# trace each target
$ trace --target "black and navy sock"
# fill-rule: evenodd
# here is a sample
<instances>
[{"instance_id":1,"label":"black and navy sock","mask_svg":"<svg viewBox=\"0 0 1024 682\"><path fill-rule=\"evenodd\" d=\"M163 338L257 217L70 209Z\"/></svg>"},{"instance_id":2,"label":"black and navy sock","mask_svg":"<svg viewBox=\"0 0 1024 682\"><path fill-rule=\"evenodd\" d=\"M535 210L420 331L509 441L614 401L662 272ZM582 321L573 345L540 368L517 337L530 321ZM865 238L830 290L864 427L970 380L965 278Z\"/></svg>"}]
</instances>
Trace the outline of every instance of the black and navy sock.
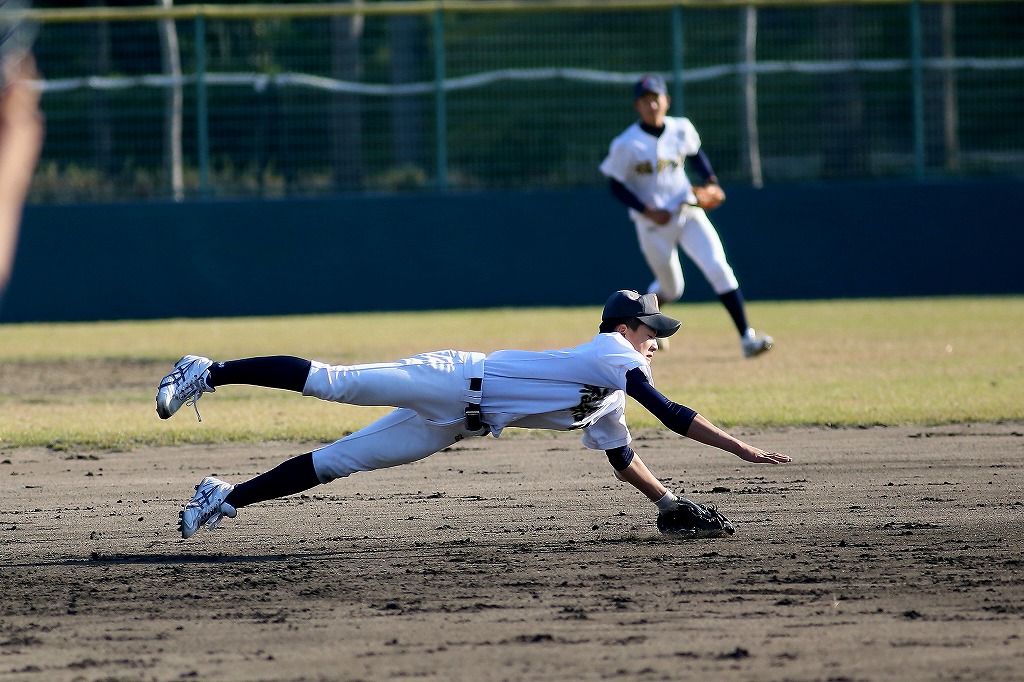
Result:
<instances>
[{"instance_id":1,"label":"black and navy sock","mask_svg":"<svg viewBox=\"0 0 1024 682\"><path fill-rule=\"evenodd\" d=\"M244 384L302 392L311 367L311 361L293 356L268 356L221 362L215 362L210 368L207 382L211 388L229 384Z\"/></svg>"},{"instance_id":2,"label":"black and navy sock","mask_svg":"<svg viewBox=\"0 0 1024 682\"><path fill-rule=\"evenodd\" d=\"M740 336L744 335L749 326L745 312L744 300L739 288L732 291L719 295L719 299L729 313L737 329Z\"/></svg>"},{"instance_id":3,"label":"black and navy sock","mask_svg":"<svg viewBox=\"0 0 1024 682\"><path fill-rule=\"evenodd\" d=\"M237 508L302 492L321 484L316 474L311 453L305 453L285 461L273 469L250 480L236 485L225 501Z\"/></svg>"}]
</instances>

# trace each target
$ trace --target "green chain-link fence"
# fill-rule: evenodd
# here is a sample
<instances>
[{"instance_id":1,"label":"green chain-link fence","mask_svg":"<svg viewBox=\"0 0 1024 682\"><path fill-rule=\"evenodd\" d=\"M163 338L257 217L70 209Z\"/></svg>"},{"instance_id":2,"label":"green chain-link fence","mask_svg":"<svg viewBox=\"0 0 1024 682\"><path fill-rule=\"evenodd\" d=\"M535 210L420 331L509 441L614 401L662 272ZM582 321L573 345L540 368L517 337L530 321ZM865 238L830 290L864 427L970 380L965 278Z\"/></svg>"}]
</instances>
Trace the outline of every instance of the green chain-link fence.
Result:
<instances>
[{"instance_id":1,"label":"green chain-link fence","mask_svg":"<svg viewBox=\"0 0 1024 682\"><path fill-rule=\"evenodd\" d=\"M587 1L437 1L299 5L185 5L169 8L33 10L40 27L36 47L49 132L31 200L51 202L204 197L307 196L359 192L582 187L605 183L597 168L613 137L634 120L630 84L644 72L659 72L669 78L673 112L692 118L719 177L726 183L764 184L842 179L965 177L1024 175L1024 3L1003 1L763 2Z\"/></svg>"}]
</instances>

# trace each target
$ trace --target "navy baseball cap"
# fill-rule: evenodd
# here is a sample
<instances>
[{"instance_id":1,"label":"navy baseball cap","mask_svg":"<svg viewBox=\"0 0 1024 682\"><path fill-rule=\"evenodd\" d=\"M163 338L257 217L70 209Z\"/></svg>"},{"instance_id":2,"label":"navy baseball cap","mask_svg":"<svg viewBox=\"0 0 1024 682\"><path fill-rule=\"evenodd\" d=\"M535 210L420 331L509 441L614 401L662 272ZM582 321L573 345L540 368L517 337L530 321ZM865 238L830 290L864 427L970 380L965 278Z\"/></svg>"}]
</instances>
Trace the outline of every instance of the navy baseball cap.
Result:
<instances>
[{"instance_id":1,"label":"navy baseball cap","mask_svg":"<svg viewBox=\"0 0 1024 682\"><path fill-rule=\"evenodd\" d=\"M647 74L634 84L634 99L638 99L648 92L652 92L661 95L667 95L668 93L666 84L664 79L660 76L652 74Z\"/></svg>"},{"instance_id":2,"label":"navy baseball cap","mask_svg":"<svg viewBox=\"0 0 1024 682\"><path fill-rule=\"evenodd\" d=\"M645 324L655 330L657 337L667 337L677 332L681 326L680 322L660 312L657 298L655 294L640 294L636 291L630 290L621 290L614 293L606 302L602 316L602 320L607 320L637 317Z\"/></svg>"}]
</instances>

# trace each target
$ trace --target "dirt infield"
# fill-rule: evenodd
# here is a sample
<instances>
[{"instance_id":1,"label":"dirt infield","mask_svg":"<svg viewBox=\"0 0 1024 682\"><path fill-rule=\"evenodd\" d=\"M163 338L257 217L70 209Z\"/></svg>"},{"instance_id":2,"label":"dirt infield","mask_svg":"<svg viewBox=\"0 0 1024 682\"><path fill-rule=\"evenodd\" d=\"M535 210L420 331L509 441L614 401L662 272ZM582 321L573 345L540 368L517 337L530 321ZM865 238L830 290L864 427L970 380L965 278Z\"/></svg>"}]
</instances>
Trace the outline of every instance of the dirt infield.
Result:
<instances>
[{"instance_id":1,"label":"dirt infield","mask_svg":"<svg viewBox=\"0 0 1024 682\"><path fill-rule=\"evenodd\" d=\"M87 454L24 448L0 453L2 553L0 624L0 680L686 680L1019 680L1024 666L1022 552L1024 424L975 424L962 426L736 432L750 442L794 455L795 463L774 467L749 465L718 451L660 432L638 434L638 450L655 472L698 501L717 503L739 530L729 539L680 542L656 534L651 505L613 478L602 453L585 451L572 433L473 440L413 465L351 477L296 497L244 509L219 530L182 541L176 531L177 511L202 476L213 471L232 481L248 477L308 448L296 443L163 449Z\"/></svg>"}]
</instances>

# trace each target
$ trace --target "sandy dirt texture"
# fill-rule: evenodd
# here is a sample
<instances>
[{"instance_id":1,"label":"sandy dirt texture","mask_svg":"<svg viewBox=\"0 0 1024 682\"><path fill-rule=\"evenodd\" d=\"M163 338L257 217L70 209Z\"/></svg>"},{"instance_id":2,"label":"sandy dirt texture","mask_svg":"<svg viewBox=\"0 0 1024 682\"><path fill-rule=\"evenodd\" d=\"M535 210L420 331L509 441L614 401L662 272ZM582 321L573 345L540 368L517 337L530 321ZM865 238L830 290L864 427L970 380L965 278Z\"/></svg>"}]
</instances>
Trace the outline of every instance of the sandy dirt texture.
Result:
<instances>
[{"instance_id":1,"label":"sandy dirt texture","mask_svg":"<svg viewBox=\"0 0 1024 682\"><path fill-rule=\"evenodd\" d=\"M615 481L603 453L584 450L576 434L523 433L467 441L416 464L349 477L300 495L242 509L217 530L181 540L176 515L202 477L213 472L230 481L244 480L314 446L306 443L184 447L79 453L30 448L1 451L0 681L183 680L1019 680L1024 669L1023 555L1024 423L854 429L736 430L745 441L793 455L791 465L754 465L663 431L637 432L634 446L655 473L695 501L716 504L738 529L729 539L682 541L657 534L653 506L627 485Z\"/></svg>"}]
</instances>

